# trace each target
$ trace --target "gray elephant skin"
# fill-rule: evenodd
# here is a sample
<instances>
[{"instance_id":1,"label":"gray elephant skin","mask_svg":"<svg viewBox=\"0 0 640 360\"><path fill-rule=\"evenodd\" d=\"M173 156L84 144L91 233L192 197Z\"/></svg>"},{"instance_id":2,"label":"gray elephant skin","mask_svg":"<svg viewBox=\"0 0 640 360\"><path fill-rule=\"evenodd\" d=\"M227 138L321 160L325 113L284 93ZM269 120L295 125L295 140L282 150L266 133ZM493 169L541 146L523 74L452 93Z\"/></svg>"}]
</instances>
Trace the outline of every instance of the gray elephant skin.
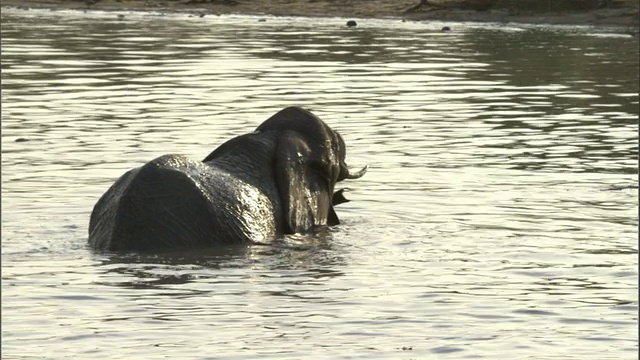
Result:
<instances>
[{"instance_id":1,"label":"gray elephant skin","mask_svg":"<svg viewBox=\"0 0 640 360\"><path fill-rule=\"evenodd\" d=\"M351 175L345 162L346 150L342 137L309 111L298 107L287 107L269 118L253 132L236 137L222 144L201 161L196 161L181 155L163 155L122 175L102 196L95 205L90 218L88 242L93 249L117 251L142 251L201 247L231 243L246 244L267 242L287 234L308 232L318 226L330 226L340 224L333 206L346 201L341 191L333 192L337 182L362 177L367 167Z\"/></svg>"}]
</instances>

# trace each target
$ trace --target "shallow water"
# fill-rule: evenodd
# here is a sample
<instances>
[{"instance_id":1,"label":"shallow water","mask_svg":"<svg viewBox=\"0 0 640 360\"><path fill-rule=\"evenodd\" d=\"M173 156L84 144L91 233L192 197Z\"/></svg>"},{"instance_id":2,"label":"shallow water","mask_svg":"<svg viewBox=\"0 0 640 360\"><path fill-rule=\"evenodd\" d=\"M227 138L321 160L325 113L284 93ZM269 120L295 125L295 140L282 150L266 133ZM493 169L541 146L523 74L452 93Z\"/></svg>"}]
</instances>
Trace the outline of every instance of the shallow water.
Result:
<instances>
[{"instance_id":1,"label":"shallow water","mask_svg":"<svg viewBox=\"0 0 640 360\"><path fill-rule=\"evenodd\" d=\"M398 359L463 358L608 359L637 358L638 94L638 39L606 29L509 25L451 24L453 32L439 32L444 23L404 23L394 20L359 20L358 28L346 28L343 19L264 18L233 16L199 17L128 12L123 20L110 13L2 10L2 358L160 358L381 358ZM343 224L312 236L291 236L278 247L225 248L150 256L93 253L86 245L87 225L92 206L111 183L126 170L167 152L202 158L227 138L253 130L260 122L287 105L304 105L342 133L348 147L347 159L352 166L371 165L365 178L348 183L350 202L336 208Z\"/></svg>"}]
</instances>

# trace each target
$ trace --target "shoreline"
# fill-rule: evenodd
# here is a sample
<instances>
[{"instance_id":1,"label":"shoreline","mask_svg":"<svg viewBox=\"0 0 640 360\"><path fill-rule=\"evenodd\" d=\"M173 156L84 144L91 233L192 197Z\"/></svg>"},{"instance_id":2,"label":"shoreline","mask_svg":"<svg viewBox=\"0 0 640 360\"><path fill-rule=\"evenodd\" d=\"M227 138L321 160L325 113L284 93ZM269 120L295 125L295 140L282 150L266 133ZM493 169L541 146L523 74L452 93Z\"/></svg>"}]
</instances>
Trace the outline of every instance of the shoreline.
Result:
<instances>
[{"instance_id":1,"label":"shoreline","mask_svg":"<svg viewBox=\"0 0 640 360\"><path fill-rule=\"evenodd\" d=\"M638 35L639 19L638 2L627 1L623 2L624 6L583 11L561 12L515 12L505 9L499 9L484 11L467 10L456 8L431 8L408 11L417 4L417 0L348 0L339 2L330 0L187 0L180 1L144 0L2 0L1 8L65 10L89 11L93 10L108 11L145 11L192 14L200 16L217 15L289 16L308 17L325 17L391 19L399 19L413 21L430 21L513 23L534 24L619 27L634 35Z\"/></svg>"}]
</instances>

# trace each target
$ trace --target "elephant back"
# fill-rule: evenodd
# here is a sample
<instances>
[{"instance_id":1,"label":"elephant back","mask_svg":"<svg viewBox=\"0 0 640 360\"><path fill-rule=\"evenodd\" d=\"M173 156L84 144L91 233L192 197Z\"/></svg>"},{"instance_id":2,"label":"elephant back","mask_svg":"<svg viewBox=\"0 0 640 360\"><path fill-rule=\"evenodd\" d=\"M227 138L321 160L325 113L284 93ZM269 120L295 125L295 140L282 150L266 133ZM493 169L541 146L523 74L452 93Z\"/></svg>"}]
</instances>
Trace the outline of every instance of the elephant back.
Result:
<instances>
[{"instance_id":1,"label":"elephant back","mask_svg":"<svg viewBox=\"0 0 640 360\"><path fill-rule=\"evenodd\" d=\"M273 204L270 199L270 195L223 169L177 155L164 155L122 176L100 199L93 210L89 228L89 242L94 248L109 250L146 250L171 249L183 247L197 247L225 243L245 243L265 240L277 235Z\"/></svg>"}]
</instances>

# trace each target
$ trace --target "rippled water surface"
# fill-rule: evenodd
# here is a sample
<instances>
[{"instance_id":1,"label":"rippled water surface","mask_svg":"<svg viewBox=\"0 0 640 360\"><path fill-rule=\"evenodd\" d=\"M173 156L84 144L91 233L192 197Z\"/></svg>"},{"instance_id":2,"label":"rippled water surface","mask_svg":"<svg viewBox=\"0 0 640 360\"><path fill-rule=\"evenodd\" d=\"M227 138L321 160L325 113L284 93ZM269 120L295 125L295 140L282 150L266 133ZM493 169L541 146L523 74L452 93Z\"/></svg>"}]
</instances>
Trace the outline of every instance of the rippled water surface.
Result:
<instances>
[{"instance_id":1,"label":"rippled water surface","mask_svg":"<svg viewBox=\"0 0 640 360\"><path fill-rule=\"evenodd\" d=\"M637 359L637 279L638 39L604 29L449 24L454 31L441 33L442 23L359 20L358 28L346 28L344 19L225 17L129 13L121 20L115 14L3 10L2 19L2 352L5 359L47 358L118 359L149 358L376 358L399 359L499 358L518 359ZM291 236L279 247L222 248L188 253L143 256L94 253L86 245L88 217L99 196L124 171L166 153L178 153L201 159L227 138L250 131L279 109L292 104L305 106L342 133L348 147L347 159L352 166L371 165L366 177L348 184L350 202L336 208L344 224L313 236Z\"/></svg>"}]
</instances>

